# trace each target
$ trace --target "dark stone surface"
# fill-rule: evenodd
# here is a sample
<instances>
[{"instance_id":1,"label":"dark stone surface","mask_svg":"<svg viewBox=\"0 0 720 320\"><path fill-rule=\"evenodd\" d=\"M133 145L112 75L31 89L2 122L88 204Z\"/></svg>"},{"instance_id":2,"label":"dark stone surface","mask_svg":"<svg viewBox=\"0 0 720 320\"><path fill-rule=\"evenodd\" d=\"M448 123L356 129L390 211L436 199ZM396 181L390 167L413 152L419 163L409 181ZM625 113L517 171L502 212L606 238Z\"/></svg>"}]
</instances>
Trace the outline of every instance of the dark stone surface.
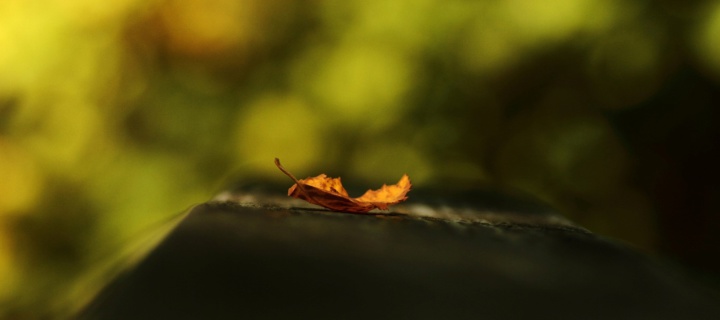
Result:
<instances>
[{"instance_id":1,"label":"dark stone surface","mask_svg":"<svg viewBox=\"0 0 720 320\"><path fill-rule=\"evenodd\" d=\"M114 280L79 317L83 319L224 319L228 318L429 319L720 319L720 312L710 292L681 272L618 244L596 236L546 210L520 210L500 201L490 209L479 206L452 207L416 203L399 207L396 213L381 215L359 215L311 209L293 200L264 198L253 194L226 193L209 203L196 206L165 240L138 265Z\"/></svg>"}]
</instances>

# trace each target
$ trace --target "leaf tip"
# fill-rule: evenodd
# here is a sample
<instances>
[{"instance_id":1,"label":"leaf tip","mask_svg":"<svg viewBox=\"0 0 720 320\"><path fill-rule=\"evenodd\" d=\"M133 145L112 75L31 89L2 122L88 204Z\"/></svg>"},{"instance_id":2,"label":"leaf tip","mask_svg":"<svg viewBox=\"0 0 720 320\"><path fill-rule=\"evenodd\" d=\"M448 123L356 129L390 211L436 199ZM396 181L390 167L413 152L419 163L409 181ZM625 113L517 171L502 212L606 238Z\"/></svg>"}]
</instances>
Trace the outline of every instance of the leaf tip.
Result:
<instances>
[{"instance_id":1,"label":"leaf tip","mask_svg":"<svg viewBox=\"0 0 720 320\"><path fill-rule=\"evenodd\" d=\"M412 185L411 181L408 175L407 174L403 174L398 183L398 185L405 186L409 187L408 188L408 189L413 186Z\"/></svg>"}]
</instances>

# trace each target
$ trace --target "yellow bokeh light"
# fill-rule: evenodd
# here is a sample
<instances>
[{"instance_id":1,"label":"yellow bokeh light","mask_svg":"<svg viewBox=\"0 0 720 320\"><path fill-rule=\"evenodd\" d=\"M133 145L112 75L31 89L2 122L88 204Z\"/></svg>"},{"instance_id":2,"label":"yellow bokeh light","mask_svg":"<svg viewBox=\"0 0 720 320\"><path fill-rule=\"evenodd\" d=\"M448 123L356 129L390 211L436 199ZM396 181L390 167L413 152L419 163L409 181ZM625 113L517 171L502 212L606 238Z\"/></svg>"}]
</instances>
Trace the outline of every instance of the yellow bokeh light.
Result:
<instances>
[{"instance_id":1,"label":"yellow bokeh light","mask_svg":"<svg viewBox=\"0 0 720 320\"><path fill-rule=\"evenodd\" d=\"M277 157L290 164L296 173L310 168L325 156L321 144L323 140L322 124L302 100L294 97L269 95L254 102L239 114L235 139L237 154L241 171L252 172L281 178L273 163L273 159Z\"/></svg>"},{"instance_id":2,"label":"yellow bokeh light","mask_svg":"<svg viewBox=\"0 0 720 320\"><path fill-rule=\"evenodd\" d=\"M315 51L313 57L304 60L302 66L296 71L295 78L300 87L309 86L312 96L321 102L320 107L324 108L325 113L335 121L346 123L363 123L369 127L380 127L392 123L404 107L403 100L413 81L413 68L409 59L389 46L360 42L347 42L331 49Z\"/></svg>"},{"instance_id":3,"label":"yellow bokeh light","mask_svg":"<svg viewBox=\"0 0 720 320\"><path fill-rule=\"evenodd\" d=\"M167 1L161 9L162 19L166 29L170 48L180 52L203 56L221 53L244 46L248 46L262 39L267 34L261 31L263 27L263 6L257 1L209 0L210 1L193 0L189 1Z\"/></svg>"},{"instance_id":4,"label":"yellow bokeh light","mask_svg":"<svg viewBox=\"0 0 720 320\"><path fill-rule=\"evenodd\" d=\"M42 174L31 155L9 141L0 136L0 221L5 214L19 213L29 209L34 205L41 191L42 181Z\"/></svg>"},{"instance_id":5,"label":"yellow bokeh light","mask_svg":"<svg viewBox=\"0 0 720 320\"><path fill-rule=\"evenodd\" d=\"M149 5L158 2L156 1L122 0L105 1L83 0L74 0L70 1L64 0L48 0L46 5L51 6L70 22L80 26L95 27L112 23L117 19L121 19L125 18L129 11L134 9L138 4Z\"/></svg>"},{"instance_id":6,"label":"yellow bokeh light","mask_svg":"<svg viewBox=\"0 0 720 320\"><path fill-rule=\"evenodd\" d=\"M70 101L66 103L58 103L49 106L43 110L43 117L38 117L41 121L40 129L22 139L28 147L32 149L34 154L51 170L59 172L65 172L69 169L76 169L77 165L85 161L88 152L94 152L88 148L93 148L95 140L100 137L101 130L100 126L102 122L101 117L94 105L83 104L79 101Z\"/></svg>"},{"instance_id":7,"label":"yellow bokeh light","mask_svg":"<svg viewBox=\"0 0 720 320\"><path fill-rule=\"evenodd\" d=\"M715 6L708 9L706 17L703 19L696 37L696 45L700 58L715 75L720 79L720 3L716 3Z\"/></svg>"},{"instance_id":8,"label":"yellow bokeh light","mask_svg":"<svg viewBox=\"0 0 720 320\"><path fill-rule=\"evenodd\" d=\"M394 1L372 0L355 2L352 6L353 13L357 15L357 20L348 31L351 37L363 38L378 37L392 37L393 42L403 46L416 47L429 40L429 28L437 17L432 14L437 3L432 0L402 0ZM389 34L388 30L394 30Z\"/></svg>"},{"instance_id":9,"label":"yellow bokeh light","mask_svg":"<svg viewBox=\"0 0 720 320\"><path fill-rule=\"evenodd\" d=\"M553 0L549 1L511 0L488 4L486 8L479 9L480 14L471 19L465 31L467 39L459 52L459 58L469 69L481 74L493 74L510 68L524 57L536 51L541 51L564 41L572 40L574 36L586 36L603 31L613 22L617 8L614 2L591 0Z\"/></svg>"},{"instance_id":10,"label":"yellow bokeh light","mask_svg":"<svg viewBox=\"0 0 720 320\"><path fill-rule=\"evenodd\" d=\"M573 34L586 28L596 28L606 25L612 15L612 2L593 0L555 0L545 1L523 0L500 1L499 14L506 19L503 23L512 29L522 42L535 43L553 42L564 39Z\"/></svg>"}]
</instances>

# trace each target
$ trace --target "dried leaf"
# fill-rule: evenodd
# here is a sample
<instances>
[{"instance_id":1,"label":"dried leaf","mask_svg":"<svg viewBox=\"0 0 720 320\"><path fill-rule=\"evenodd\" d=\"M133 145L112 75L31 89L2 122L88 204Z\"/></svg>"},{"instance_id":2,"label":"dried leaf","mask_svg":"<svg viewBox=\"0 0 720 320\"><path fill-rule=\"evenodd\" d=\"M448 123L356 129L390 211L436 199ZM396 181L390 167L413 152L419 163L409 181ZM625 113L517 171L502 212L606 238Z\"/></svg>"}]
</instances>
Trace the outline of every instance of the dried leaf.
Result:
<instances>
[{"instance_id":1,"label":"dried leaf","mask_svg":"<svg viewBox=\"0 0 720 320\"><path fill-rule=\"evenodd\" d=\"M296 182L288 189L288 195L332 210L355 213L365 213L374 209L388 210L388 206L407 200L406 194L411 190L411 183L409 178L405 173L401 178L397 184L388 186L384 184L379 190L369 190L359 197L355 198L350 198L347 192L342 185L340 178L331 178L323 174L317 176L299 180L281 166L279 159L275 158L275 163L278 168Z\"/></svg>"}]
</instances>

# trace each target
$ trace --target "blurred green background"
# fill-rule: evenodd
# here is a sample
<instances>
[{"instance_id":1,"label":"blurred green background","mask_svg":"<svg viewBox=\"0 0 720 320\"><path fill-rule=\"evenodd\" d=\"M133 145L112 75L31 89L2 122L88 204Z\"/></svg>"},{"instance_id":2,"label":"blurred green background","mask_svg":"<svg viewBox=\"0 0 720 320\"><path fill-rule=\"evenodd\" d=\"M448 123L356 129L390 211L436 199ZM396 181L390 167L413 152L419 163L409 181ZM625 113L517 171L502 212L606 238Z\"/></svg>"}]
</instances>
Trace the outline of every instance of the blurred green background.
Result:
<instances>
[{"instance_id":1,"label":"blurred green background","mask_svg":"<svg viewBox=\"0 0 720 320\"><path fill-rule=\"evenodd\" d=\"M720 265L714 258L720 253L720 202L718 141L720 136L720 4L716 1L536 0L383 0L359 1L201 0L142 1L138 0L0 0L0 317L23 319L64 317L87 301L117 263L111 258L190 206L208 200L237 174L250 173L291 184L272 164L276 156L299 178L324 173L367 184L393 183L406 171L417 186L457 190L485 186L522 190L554 205L559 211L594 232L626 241L637 248L672 259L699 272L718 274Z\"/></svg>"}]
</instances>

